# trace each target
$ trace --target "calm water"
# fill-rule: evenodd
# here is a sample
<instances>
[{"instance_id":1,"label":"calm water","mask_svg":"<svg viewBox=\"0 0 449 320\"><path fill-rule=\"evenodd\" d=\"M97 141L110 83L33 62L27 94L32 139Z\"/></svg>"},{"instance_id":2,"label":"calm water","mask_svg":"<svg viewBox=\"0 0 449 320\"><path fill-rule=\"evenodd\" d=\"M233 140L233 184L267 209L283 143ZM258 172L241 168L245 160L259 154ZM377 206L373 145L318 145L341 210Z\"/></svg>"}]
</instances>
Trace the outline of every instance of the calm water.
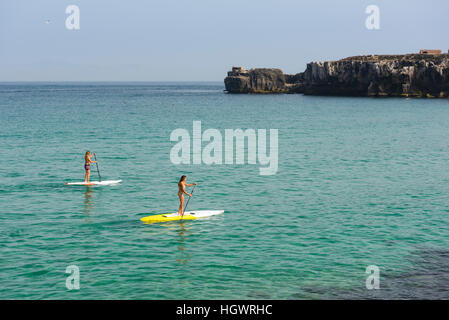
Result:
<instances>
[{"instance_id":1,"label":"calm water","mask_svg":"<svg viewBox=\"0 0 449 320\"><path fill-rule=\"evenodd\" d=\"M389 298L449 298L449 125L449 100L308 97L301 95L224 95L222 83L193 84L69 85L42 84L0 85L0 299L220 299ZM173 165L170 161L170 133L177 128L192 130L193 120L202 120L203 129L279 128L279 171L273 176L259 176L259 165ZM145 225L138 219L148 215L177 210L177 181L182 173L200 184L189 205L190 209L224 209L226 214L202 220ZM124 179L121 185L97 187L67 187L62 182L83 180L83 154L88 149L97 153L103 179ZM381 290L374 292L365 289L367 265L377 265L381 272ZM68 291L65 286L67 266L73 264L81 268L80 290Z\"/></svg>"}]
</instances>

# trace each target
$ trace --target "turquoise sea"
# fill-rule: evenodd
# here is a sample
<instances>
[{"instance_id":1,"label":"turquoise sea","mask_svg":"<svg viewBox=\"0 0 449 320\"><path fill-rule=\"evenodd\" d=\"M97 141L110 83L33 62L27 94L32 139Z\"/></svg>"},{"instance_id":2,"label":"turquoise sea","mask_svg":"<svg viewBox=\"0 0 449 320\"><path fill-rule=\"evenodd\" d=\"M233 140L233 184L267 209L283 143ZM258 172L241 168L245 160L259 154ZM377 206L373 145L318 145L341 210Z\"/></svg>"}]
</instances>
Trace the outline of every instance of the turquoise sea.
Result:
<instances>
[{"instance_id":1,"label":"turquoise sea","mask_svg":"<svg viewBox=\"0 0 449 320\"><path fill-rule=\"evenodd\" d=\"M223 83L87 83L0 84L0 299L304 299L383 298L449 298L449 100L422 99L317 97L298 95L233 95L223 93ZM279 168L276 175L259 176L259 165L174 165L170 160L170 133L177 128L191 129L194 120L201 120L203 129L279 129ZM148 215L177 211L177 180L185 173L189 182L199 182L189 209L224 209L225 214L205 219L145 225L138 219ZM86 150L96 151L103 180L123 179L120 185L98 187L64 186L64 182L83 180L83 155ZM80 269L80 290L66 289L66 267L74 264ZM365 284L369 264L380 268L380 290L367 290Z\"/></svg>"}]
</instances>

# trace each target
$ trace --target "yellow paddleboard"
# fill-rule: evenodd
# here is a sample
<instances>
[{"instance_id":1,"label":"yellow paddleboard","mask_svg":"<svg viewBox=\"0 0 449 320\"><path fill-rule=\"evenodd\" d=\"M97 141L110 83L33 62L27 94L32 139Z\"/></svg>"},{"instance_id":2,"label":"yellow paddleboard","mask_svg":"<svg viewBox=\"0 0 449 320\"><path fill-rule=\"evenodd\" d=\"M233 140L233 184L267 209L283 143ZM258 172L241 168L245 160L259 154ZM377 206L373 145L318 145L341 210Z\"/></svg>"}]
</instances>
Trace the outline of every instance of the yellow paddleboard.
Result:
<instances>
[{"instance_id":1,"label":"yellow paddleboard","mask_svg":"<svg viewBox=\"0 0 449 320\"><path fill-rule=\"evenodd\" d=\"M154 215L142 218L140 220L146 223L166 222L170 221L181 220L189 220L196 219L198 218L193 216L187 215L182 216L184 217L179 216L173 217L174 216L169 216L166 214L162 214L158 215Z\"/></svg>"},{"instance_id":2,"label":"yellow paddleboard","mask_svg":"<svg viewBox=\"0 0 449 320\"><path fill-rule=\"evenodd\" d=\"M146 223L153 223L173 221L180 220L191 220L215 215L224 213L224 210L202 210L200 211L191 211L185 212L183 216L179 216L178 213L172 213L156 215L149 216L139 219Z\"/></svg>"}]
</instances>

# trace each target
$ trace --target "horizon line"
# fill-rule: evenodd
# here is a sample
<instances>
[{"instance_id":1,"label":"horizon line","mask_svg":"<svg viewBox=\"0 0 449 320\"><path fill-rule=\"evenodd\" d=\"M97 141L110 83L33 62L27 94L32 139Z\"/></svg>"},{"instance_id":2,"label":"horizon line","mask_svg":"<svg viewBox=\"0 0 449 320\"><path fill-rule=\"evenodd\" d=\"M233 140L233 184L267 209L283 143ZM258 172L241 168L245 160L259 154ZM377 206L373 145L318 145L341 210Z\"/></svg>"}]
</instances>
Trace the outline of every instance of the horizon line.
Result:
<instances>
[{"instance_id":1,"label":"horizon line","mask_svg":"<svg viewBox=\"0 0 449 320\"><path fill-rule=\"evenodd\" d=\"M156 80L126 80L122 81L118 80L20 80L16 81L0 80L0 84L23 83L223 83L223 80L160 80L162 81Z\"/></svg>"}]
</instances>

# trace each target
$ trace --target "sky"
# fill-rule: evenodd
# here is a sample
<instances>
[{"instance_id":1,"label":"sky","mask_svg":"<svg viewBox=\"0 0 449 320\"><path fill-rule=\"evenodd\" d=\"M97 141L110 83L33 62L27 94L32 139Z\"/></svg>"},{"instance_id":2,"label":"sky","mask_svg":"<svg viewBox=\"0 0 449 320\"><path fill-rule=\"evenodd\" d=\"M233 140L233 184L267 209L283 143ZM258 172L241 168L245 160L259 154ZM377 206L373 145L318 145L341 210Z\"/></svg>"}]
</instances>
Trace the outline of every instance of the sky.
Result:
<instances>
[{"instance_id":1,"label":"sky","mask_svg":"<svg viewBox=\"0 0 449 320\"><path fill-rule=\"evenodd\" d=\"M397 54L417 52L423 48L448 50L449 0L318 0L310 1L288 0L170 0L0 0L0 82L17 81L222 81L232 66L280 68L286 73L296 73L304 71L308 62L315 61L336 60L349 56L364 54ZM80 11L80 30L70 30L66 28L66 8L70 5L77 5ZM368 30L365 25L368 15L365 11L368 5L378 5L380 12L380 30Z\"/></svg>"}]
</instances>

